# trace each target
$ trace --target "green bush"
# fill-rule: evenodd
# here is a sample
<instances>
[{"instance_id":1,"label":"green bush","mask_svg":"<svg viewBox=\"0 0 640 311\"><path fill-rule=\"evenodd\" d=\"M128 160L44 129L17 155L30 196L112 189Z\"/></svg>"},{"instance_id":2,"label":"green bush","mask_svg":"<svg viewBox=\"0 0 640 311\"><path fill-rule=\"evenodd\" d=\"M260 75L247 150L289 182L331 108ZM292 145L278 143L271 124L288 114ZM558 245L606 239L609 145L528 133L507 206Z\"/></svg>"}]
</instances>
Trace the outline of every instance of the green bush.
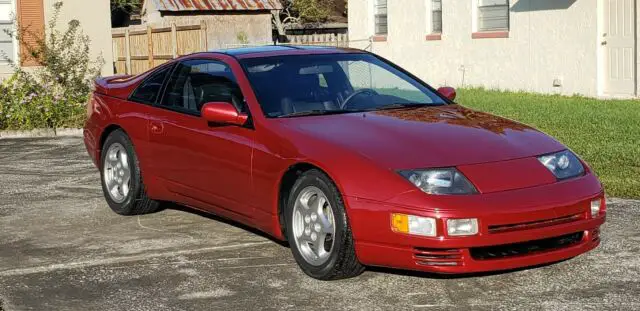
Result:
<instances>
[{"instance_id":1,"label":"green bush","mask_svg":"<svg viewBox=\"0 0 640 311\"><path fill-rule=\"evenodd\" d=\"M14 75L0 84L0 129L17 129L81 127L86 114L85 104L91 91L93 80L97 78L105 61L100 57L92 61L89 50L90 38L82 33L79 21L73 20L68 23L66 30L60 31L57 26L59 14L63 4L61 1L54 4L54 13L47 26L46 37L26 27L16 24L16 31L7 33L21 43L28 37L35 38L36 43L32 45L23 44L22 55L36 60L41 65L32 70L26 70L5 56L15 71Z\"/></svg>"},{"instance_id":2,"label":"green bush","mask_svg":"<svg viewBox=\"0 0 640 311\"><path fill-rule=\"evenodd\" d=\"M67 94L51 83L35 84L28 80L22 80L17 73L11 78L5 81L0 86L0 129L62 128L67 127L77 128L82 126L86 113L85 104L88 96L75 96Z\"/></svg>"}]
</instances>

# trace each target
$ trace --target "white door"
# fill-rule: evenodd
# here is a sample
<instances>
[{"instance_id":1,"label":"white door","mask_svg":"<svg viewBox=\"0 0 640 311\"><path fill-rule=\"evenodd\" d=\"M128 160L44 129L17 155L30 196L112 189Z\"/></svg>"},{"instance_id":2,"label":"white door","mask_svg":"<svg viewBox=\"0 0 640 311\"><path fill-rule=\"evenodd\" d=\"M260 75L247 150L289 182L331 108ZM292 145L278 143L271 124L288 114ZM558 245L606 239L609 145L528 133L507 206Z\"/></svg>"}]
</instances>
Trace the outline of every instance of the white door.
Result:
<instances>
[{"instance_id":1,"label":"white door","mask_svg":"<svg viewBox=\"0 0 640 311\"><path fill-rule=\"evenodd\" d=\"M635 61L636 57L635 48L635 27L636 23L635 4L635 0L604 0L604 22L603 33L601 39L601 44L604 49L604 93L608 95L635 95Z\"/></svg>"}]
</instances>

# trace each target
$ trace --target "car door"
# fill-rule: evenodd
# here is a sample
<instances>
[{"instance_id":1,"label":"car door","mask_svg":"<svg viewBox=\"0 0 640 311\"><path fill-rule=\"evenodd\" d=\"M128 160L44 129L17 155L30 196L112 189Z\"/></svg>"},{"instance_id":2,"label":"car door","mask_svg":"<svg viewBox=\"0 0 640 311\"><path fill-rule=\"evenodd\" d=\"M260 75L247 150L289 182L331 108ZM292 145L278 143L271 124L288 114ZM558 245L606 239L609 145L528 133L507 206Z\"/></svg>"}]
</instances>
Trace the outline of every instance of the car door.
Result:
<instances>
[{"instance_id":1,"label":"car door","mask_svg":"<svg viewBox=\"0 0 640 311\"><path fill-rule=\"evenodd\" d=\"M208 124L200 115L201 107L208 102L226 102L234 104L240 112L245 112L244 98L233 73L228 64L215 59L191 59L177 64L166 86L164 94L156 106L158 110L150 120L150 142L153 152L153 163L170 192L176 193L178 201L206 209L221 208L250 218L252 213L249 202L251 195L251 158L254 141L254 129L250 126L237 126L214 124Z\"/></svg>"},{"instance_id":2,"label":"car door","mask_svg":"<svg viewBox=\"0 0 640 311\"><path fill-rule=\"evenodd\" d=\"M166 64L157 68L147 76L125 101L114 97L111 101L123 107L122 112L118 116L118 124L125 130L135 146L135 150L138 158L140 169L143 174L144 181L148 194L153 197L160 200L170 199L170 197L163 188L157 177L159 172L153 165L152 159L153 155L150 148L149 135L148 129L149 123L149 118L153 116L157 109L153 106L161 95L163 88L171 73L173 68L173 64Z\"/></svg>"}]
</instances>

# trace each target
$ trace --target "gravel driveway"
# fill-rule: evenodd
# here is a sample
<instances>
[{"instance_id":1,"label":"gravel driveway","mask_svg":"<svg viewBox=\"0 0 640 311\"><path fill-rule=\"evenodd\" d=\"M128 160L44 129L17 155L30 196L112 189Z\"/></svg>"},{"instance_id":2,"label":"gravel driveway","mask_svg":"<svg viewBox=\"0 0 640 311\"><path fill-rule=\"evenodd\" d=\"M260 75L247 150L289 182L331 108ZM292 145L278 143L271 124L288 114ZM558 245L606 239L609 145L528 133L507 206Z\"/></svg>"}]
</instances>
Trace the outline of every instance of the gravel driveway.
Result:
<instances>
[{"instance_id":1,"label":"gravel driveway","mask_svg":"<svg viewBox=\"0 0 640 311\"><path fill-rule=\"evenodd\" d=\"M563 310L639 310L640 303L640 202L613 199L609 206L608 221L602 233L603 244L593 252L557 264L513 272L465 277L439 277L434 275L379 269L368 270L358 278L334 282L320 282L307 277L297 268L287 247L245 227L178 206L152 215L137 217L122 217L110 212L101 194L98 171L91 164L80 138L61 138L0 140L0 302L0 309L11 310L337 310L510 310L514 309Z\"/></svg>"}]
</instances>

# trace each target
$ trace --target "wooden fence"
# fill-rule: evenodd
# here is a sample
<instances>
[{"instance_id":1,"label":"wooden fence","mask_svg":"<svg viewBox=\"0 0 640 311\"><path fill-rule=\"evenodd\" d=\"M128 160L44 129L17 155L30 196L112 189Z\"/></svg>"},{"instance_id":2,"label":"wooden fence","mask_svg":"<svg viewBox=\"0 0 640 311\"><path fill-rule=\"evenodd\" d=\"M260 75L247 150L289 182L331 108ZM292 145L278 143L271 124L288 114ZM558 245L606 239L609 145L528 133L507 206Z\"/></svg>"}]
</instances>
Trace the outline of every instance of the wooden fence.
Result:
<instances>
[{"instance_id":1,"label":"wooden fence","mask_svg":"<svg viewBox=\"0 0 640 311\"><path fill-rule=\"evenodd\" d=\"M286 36L289 41L287 44L298 45L310 45L327 46L348 47L349 45L348 34L336 34L328 33L326 34L315 34L293 35L288 35Z\"/></svg>"},{"instance_id":2,"label":"wooden fence","mask_svg":"<svg viewBox=\"0 0 640 311\"><path fill-rule=\"evenodd\" d=\"M168 27L159 27L155 28L149 27L143 28L134 26L127 28L112 29L112 41L116 74L139 74L177 57L197 52L208 51L206 24L203 22L198 25L177 26L174 24ZM348 34L306 34L304 35L287 35L288 44L297 45L307 45L349 47ZM233 44L225 47L250 46L255 46L255 44Z\"/></svg>"},{"instance_id":3,"label":"wooden fence","mask_svg":"<svg viewBox=\"0 0 640 311\"><path fill-rule=\"evenodd\" d=\"M177 57L184 55L207 50L206 27L205 22L199 25L177 26L174 24L168 27L148 28L133 27L121 29L114 29L112 32L112 41L116 74L136 74L141 73Z\"/></svg>"}]
</instances>

